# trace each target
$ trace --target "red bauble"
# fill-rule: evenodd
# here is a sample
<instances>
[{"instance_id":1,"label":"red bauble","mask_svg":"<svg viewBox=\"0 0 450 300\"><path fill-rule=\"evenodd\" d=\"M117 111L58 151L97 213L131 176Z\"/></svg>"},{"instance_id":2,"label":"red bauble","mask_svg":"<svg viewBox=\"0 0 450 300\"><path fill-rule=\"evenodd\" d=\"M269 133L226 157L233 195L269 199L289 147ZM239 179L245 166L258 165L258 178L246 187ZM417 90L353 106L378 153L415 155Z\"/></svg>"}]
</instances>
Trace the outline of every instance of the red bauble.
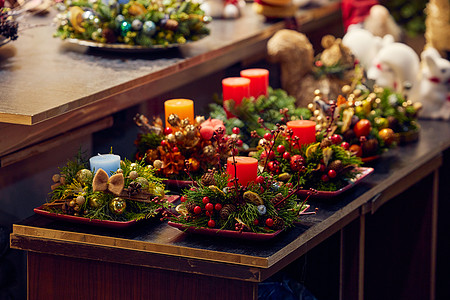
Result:
<instances>
[{"instance_id":1,"label":"red bauble","mask_svg":"<svg viewBox=\"0 0 450 300\"><path fill-rule=\"evenodd\" d=\"M212 203L208 203L205 205L205 209L208 211L213 211L214 209L214 205Z\"/></svg>"},{"instance_id":2,"label":"red bauble","mask_svg":"<svg viewBox=\"0 0 450 300\"><path fill-rule=\"evenodd\" d=\"M342 142L340 146L344 149L347 150L350 148L350 144L347 142Z\"/></svg>"},{"instance_id":3,"label":"red bauble","mask_svg":"<svg viewBox=\"0 0 450 300\"><path fill-rule=\"evenodd\" d=\"M206 196L202 198L202 202L205 204L209 203L210 200L209 197Z\"/></svg>"},{"instance_id":4,"label":"red bauble","mask_svg":"<svg viewBox=\"0 0 450 300\"><path fill-rule=\"evenodd\" d=\"M256 181L257 183L262 184L265 182L265 178L264 177L260 175L261 176L257 176L256 179Z\"/></svg>"},{"instance_id":5,"label":"red bauble","mask_svg":"<svg viewBox=\"0 0 450 300\"><path fill-rule=\"evenodd\" d=\"M186 196L181 196L180 201L182 202L186 202L187 198Z\"/></svg>"},{"instance_id":6,"label":"red bauble","mask_svg":"<svg viewBox=\"0 0 450 300\"><path fill-rule=\"evenodd\" d=\"M354 125L353 130L357 137L365 136L369 135L372 128L371 125L370 121L366 119L361 119Z\"/></svg>"},{"instance_id":7,"label":"red bauble","mask_svg":"<svg viewBox=\"0 0 450 300\"><path fill-rule=\"evenodd\" d=\"M336 145L342 142L343 140L342 136L337 134L333 134L330 138L330 139L332 142L332 143Z\"/></svg>"},{"instance_id":8,"label":"red bauble","mask_svg":"<svg viewBox=\"0 0 450 300\"><path fill-rule=\"evenodd\" d=\"M273 219L269 218L267 219L266 220L266 224L268 227L272 227L274 222L273 223Z\"/></svg>"},{"instance_id":9,"label":"red bauble","mask_svg":"<svg viewBox=\"0 0 450 300\"><path fill-rule=\"evenodd\" d=\"M331 170L328 171L328 177L331 178L335 178L337 176L337 172L336 171L331 169Z\"/></svg>"},{"instance_id":10,"label":"red bauble","mask_svg":"<svg viewBox=\"0 0 450 300\"><path fill-rule=\"evenodd\" d=\"M329 179L328 175L324 174L321 176L321 180L325 182L328 182L329 180Z\"/></svg>"},{"instance_id":11,"label":"red bauble","mask_svg":"<svg viewBox=\"0 0 450 300\"><path fill-rule=\"evenodd\" d=\"M280 153L280 154L285 152L285 146L283 145L278 145L277 148L277 152Z\"/></svg>"},{"instance_id":12,"label":"red bauble","mask_svg":"<svg viewBox=\"0 0 450 300\"><path fill-rule=\"evenodd\" d=\"M216 225L214 220L212 219L211 218L208 222L208 227L212 227L211 228L215 227L215 225Z\"/></svg>"},{"instance_id":13,"label":"red bauble","mask_svg":"<svg viewBox=\"0 0 450 300\"><path fill-rule=\"evenodd\" d=\"M291 156L289 152L284 152L283 155L283 159L289 160L291 157Z\"/></svg>"},{"instance_id":14,"label":"red bauble","mask_svg":"<svg viewBox=\"0 0 450 300\"><path fill-rule=\"evenodd\" d=\"M238 147L242 147L243 145L243 141L242 140L238 140L237 139L236 144Z\"/></svg>"},{"instance_id":15,"label":"red bauble","mask_svg":"<svg viewBox=\"0 0 450 300\"><path fill-rule=\"evenodd\" d=\"M263 138L268 141L270 141L272 138L272 134L267 132L267 133L264 134Z\"/></svg>"},{"instance_id":16,"label":"red bauble","mask_svg":"<svg viewBox=\"0 0 450 300\"><path fill-rule=\"evenodd\" d=\"M293 171L298 171L302 168L304 161L303 157L302 156L297 154L297 155L292 156L290 162L290 166Z\"/></svg>"},{"instance_id":17,"label":"red bauble","mask_svg":"<svg viewBox=\"0 0 450 300\"><path fill-rule=\"evenodd\" d=\"M214 207L216 211L220 211L222 208L222 204L218 203L216 203Z\"/></svg>"},{"instance_id":18,"label":"red bauble","mask_svg":"<svg viewBox=\"0 0 450 300\"><path fill-rule=\"evenodd\" d=\"M257 219L256 218L253 222L254 225L258 225L259 224L259 220Z\"/></svg>"},{"instance_id":19,"label":"red bauble","mask_svg":"<svg viewBox=\"0 0 450 300\"><path fill-rule=\"evenodd\" d=\"M168 127L167 126L164 130L164 135L167 135L172 133L173 132L172 128Z\"/></svg>"},{"instance_id":20,"label":"red bauble","mask_svg":"<svg viewBox=\"0 0 450 300\"><path fill-rule=\"evenodd\" d=\"M172 148L172 152L179 152L179 148L175 146L175 147Z\"/></svg>"},{"instance_id":21,"label":"red bauble","mask_svg":"<svg viewBox=\"0 0 450 300\"><path fill-rule=\"evenodd\" d=\"M162 140L160 144L161 144L161 146L165 147L166 145L167 147L168 143L166 140Z\"/></svg>"},{"instance_id":22,"label":"red bauble","mask_svg":"<svg viewBox=\"0 0 450 300\"><path fill-rule=\"evenodd\" d=\"M233 133L235 134L239 134L240 132L240 128L236 127L235 126L232 130Z\"/></svg>"},{"instance_id":23,"label":"red bauble","mask_svg":"<svg viewBox=\"0 0 450 300\"><path fill-rule=\"evenodd\" d=\"M195 214L199 214L203 211L202 210L200 206L195 206L194 208L194 212Z\"/></svg>"}]
</instances>

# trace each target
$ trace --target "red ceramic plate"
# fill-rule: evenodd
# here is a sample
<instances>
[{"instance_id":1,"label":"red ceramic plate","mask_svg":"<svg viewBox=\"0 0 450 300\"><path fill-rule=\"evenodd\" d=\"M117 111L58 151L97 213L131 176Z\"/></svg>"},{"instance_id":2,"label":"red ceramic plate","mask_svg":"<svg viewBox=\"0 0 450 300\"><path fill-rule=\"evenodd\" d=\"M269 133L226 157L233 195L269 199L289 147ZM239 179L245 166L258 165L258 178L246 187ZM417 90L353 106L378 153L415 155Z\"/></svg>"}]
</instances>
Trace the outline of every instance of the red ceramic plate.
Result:
<instances>
[{"instance_id":1,"label":"red ceramic plate","mask_svg":"<svg viewBox=\"0 0 450 300\"><path fill-rule=\"evenodd\" d=\"M141 220L119 221L101 220L69 215L50 212L42 209L44 207L42 206L34 209L35 213L54 219L64 221L75 223L86 224L103 227L119 229L128 227L136 223ZM167 201L173 203L180 197L176 195L172 195L170 196L166 196Z\"/></svg>"},{"instance_id":2,"label":"red ceramic plate","mask_svg":"<svg viewBox=\"0 0 450 300\"><path fill-rule=\"evenodd\" d=\"M345 186L342 188L336 191L318 191L317 194L311 195L311 197L322 198L328 198L336 196L340 194L349 189L358 183L364 178L373 172L374 170L373 168L365 167L360 167L355 169L360 172L360 173ZM298 193L299 196L307 196L309 191L310 190L300 190Z\"/></svg>"},{"instance_id":3,"label":"red ceramic plate","mask_svg":"<svg viewBox=\"0 0 450 300\"><path fill-rule=\"evenodd\" d=\"M273 238L283 231L281 230L271 233L263 233L245 232L241 232L230 230L225 230L210 228L196 227L192 227L177 223L169 221L167 224L185 232L206 235L214 236L235 238L253 240L268 240Z\"/></svg>"}]
</instances>

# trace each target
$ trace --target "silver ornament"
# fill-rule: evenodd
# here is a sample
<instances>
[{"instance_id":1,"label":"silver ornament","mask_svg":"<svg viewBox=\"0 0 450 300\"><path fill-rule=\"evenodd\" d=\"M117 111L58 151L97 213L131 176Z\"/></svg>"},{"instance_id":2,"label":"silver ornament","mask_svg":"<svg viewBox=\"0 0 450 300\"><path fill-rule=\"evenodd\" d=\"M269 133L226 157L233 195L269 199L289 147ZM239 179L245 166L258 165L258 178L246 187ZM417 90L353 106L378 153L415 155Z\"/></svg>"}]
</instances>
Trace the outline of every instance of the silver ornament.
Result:
<instances>
[{"instance_id":1,"label":"silver ornament","mask_svg":"<svg viewBox=\"0 0 450 300\"><path fill-rule=\"evenodd\" d=\"M132 21L132 28L137 31L141 30L143 26L143 25L141 21L137 19L136 19Z\"/></svg>"},{"instance_id":2,"label":"silver ornament","mask_svg":"<svg viewBox=\"0 0 450 300\"><path fill-rule=\"evenodd\" d=\"M94 19L94 15L92 11L87 11L83 12L82 16L84 20L92 20Z\"/></svg>"},{"instance_id":3,"label":"silver ornament","mask_svg":"<svg viewBox=\"0 0 450 300\"><path fill-rule=\"evenodd\" d=\"M257 205L258 212L261 216L262 215L266 214L266 210L267 212L265 205L259 205L258 207Z\"/></svg>"},{"instance_id":4,"label":"silver ornament","mask_svg":"<svg viewBox=\"0 0 450 300\"><path fill-rule=\"evenodd\" d=\"M143 33L147 35L148 36L153 36L156 32L156 26L154 22L152 21L147 21L143 23L142 29Z\"/></svg>"},{"instance_id":5,"label":"silver ornament","mask_svg":"<svg viewBox=\"0 0 450 300\"><path fill-rule=\"evenodd\" d=\"M115 19L115 23L117 27L121 27L120 26L123 22L124 20L125 22L125 18L124 16L119 14L120 15L117 15Z\"/></svg>"}]
</instances>

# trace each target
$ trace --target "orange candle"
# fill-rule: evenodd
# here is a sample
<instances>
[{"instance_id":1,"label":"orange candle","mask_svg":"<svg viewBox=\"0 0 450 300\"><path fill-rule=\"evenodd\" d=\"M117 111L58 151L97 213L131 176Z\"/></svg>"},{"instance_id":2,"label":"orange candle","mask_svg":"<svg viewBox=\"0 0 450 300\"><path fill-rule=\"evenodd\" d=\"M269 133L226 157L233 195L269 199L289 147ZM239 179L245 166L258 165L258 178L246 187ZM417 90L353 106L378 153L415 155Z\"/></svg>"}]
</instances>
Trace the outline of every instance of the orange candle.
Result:
<instances>
[{"instance_id":1,"label":"orange candle","mask_svg":"<svg viewBox=\"0 0 450 300\"><path fill-rule=\"evenodd\" d=\"M172 127L167 121L168 117L172 114L176 114L179 116L180 120L187 118L190 120L191 124L193 124L194 118L194 105L192 100L186 99L173 99L165 101L165 115L166 127Z\"/></svg>"},{"instance_id":2,"label":"orange candle","mask_svg":"<svg viewBox=\"0 0 450 300\"><path fill-rule=\"evenodd\" d=\"M267 92L269 83L269 71L265 69L261 69L255 68L254 69L250 69L242 70L240 73L241 77L247 78L250 79L250 96L252 96L256 99L257 98L261 95L267 96Z\"/></svg>"},{"instance_id":3,"label":"orange candle","mask_svg":"<svg viewBox=\"0 0 450 300\"><path fill-rule=\"evenodd\" d=\"M238 156L234 157L236 163L235 167L233 161L234 163L233 157L229 157L227 160L227 173L230 179L238 178L238 181L241 185L246 186L251 182L256 180L258 167L258 160L254 158L250 157ZM234 174L236 170L236 175Z\"/></svg>"},{"instance_id":4,"label":"orange candle","mask_svg":"<svg viewBox=\"0 0 450 300\"><path fill-rule=\"evenodd\" d=\"M308 144L316 142L316 124L314 121L306 120L296 120L292 121L288 121L286 124L288 129L292 129L293 133L293 137L298 137L299 139L299 143L302 145Z\"/></svg>"},{"instance_id":5,"label":"orange candle","mask_svg":"<svg viewBox=\"0 0 450 300\"><path fill-rule=\"evenodd\" d=\"M226 108L225 102L228 100L234 100L236 106L240 105L243 98L250 98L250 79L241 77L230 77L222 80L222 88L224 107L228 118L234 117Z\"/></svg>"}]
</instances>

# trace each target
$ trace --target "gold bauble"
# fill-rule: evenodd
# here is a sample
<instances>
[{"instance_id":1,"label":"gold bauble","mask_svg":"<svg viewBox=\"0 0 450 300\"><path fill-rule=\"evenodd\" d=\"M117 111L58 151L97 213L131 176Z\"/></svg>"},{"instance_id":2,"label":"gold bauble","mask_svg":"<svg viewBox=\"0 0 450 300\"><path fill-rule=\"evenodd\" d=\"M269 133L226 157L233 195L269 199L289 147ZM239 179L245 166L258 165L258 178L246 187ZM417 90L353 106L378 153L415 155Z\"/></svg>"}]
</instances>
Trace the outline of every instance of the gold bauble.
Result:
<instances>
[{"instance_id":1,"label":"gold bauble","mask_svg":"<svg viewBox=\"0 0 450 300\"><path fill-rule=\"evenodd\" d=\"M214 156L216 152L214 147L212 145L208 145L203 148L203 154L208 157L210 158Z\"/></svg>"},{"instance_id":2,"label":"gold bauble","mask_svg":"<svg viewBox=\"0 0 450 300\"><path fill-rule=\"evenodd\" d=\"M141 185L141 189L144 191L148 191L149 187L149 182L146 178L142 177L137 177L134 181L140 184Z\"/></svg>"},{"instance_id":3,"label":"gold bauble","mask_svg":"<svg viewBox=\"0 0 450 300\"><path fill-rule=\"evenodd\" d=\"M168 137L166 137L168 142L171 143L176 143L176 138L174 134L172 133L171 133L166 136Z\"/></svg>"},{"instance_id":4,"label":"gold bauble","mask_svg":"<svg viewBox=\"0 0 450 300\"><path fill-rule=\"evenodd\" d=\"M380 138L386 143L384 144L391 145L395 140L395 135L394 131L390 128L384 128L380 130L379 133Z\"/></svg>"},{"instance_id":5,"label":"gold bauble","mask_svg":"<svg viewBox=\"0 0 450 300\"><path fill-rule=\"evenodd\" d=\"M351 86L349 85L344 85L341 90L343 90L341 91L345 94L347 94L351 92Z\"/></svg>"},{"instance_id":6,"label":"gold bauble","mask_svg":"<svg viewBox=\"0 0 450 300\"><path fill-rule=\"evenodd\" d=\"M86 169L80 169L76 174L76 180L81 183L84 184L86 184L92 180L92 173L90 170Z\"/></svg>"},{"instance_id":7,"label":"gold bauble","mask_svg":"<svg viewBox=\"0 0 450 300\"><path fill-rule=\"evenodd\" d=\"M189 124L190 126L190 122L189 118L186 118L182 120L181 123L181 127L183 128L188 126Z\"/></svg>"},{"instance_id":8,"label":"gold bauble","mask_svg":"<svg viewBox=\"0 0 450 300\"><path fill-rule=\"evenodd\" d=\"M125 211L126 207L126 201L123 199L119 197L115 197L117 198L114 198L110 201L109 206L110 210L115 214L119 215L123 213Z\"/></svg>"},{"instance_id":9,"label":"gold bauble","mask_svg":"<svg viewBox=\"0 0 450 300\"><path fill-rule=\"evenodd\" d=\"M161 169L161 168L163 164L164 163L160 160L155 160L153 163L153 167L158 170Z\"/></svg>"},{"instance_id":10,"label":"gold bauble","mask_svg":"<svg viewBox=\"0 0 450 300\"><path fill-rule=\"evenodd\" d=\"M90 207L95 208L99 208L100 206L100 202L98 198L89 198L89 202L88 202Z\"/></svg>"},{"instance_id":11,"label":"gold bauble","mask_svg":"<svg viewBox=\"0 0 450 300\"><path fill-rule=\"evenodd\" d=\"M186 138L191 139L195 137L197 132L196 131L196 126L190 124L186 126L185 129Z\"/></svg>"},{"instance_id":12,"label":"gold bauble","mask_svg":"<svg viewBox=\"0 0 450 300\"><path fill-rule=\"evenodd\" d=\"M307 107L309 110L313 110L314 108L314 104L313 103L309 103L307 106Z\"/></svg>"},{"instance_id":13,"label":"gold bauble","mask_svg":"<svg viewBox=\"0 0 450 300\"><path fill-rule=\"evenodd\" d=\"M196 116L195 119L196 124L199 125L205 121L205 117L203 116Z\"/></svg>"}]
</instances>

